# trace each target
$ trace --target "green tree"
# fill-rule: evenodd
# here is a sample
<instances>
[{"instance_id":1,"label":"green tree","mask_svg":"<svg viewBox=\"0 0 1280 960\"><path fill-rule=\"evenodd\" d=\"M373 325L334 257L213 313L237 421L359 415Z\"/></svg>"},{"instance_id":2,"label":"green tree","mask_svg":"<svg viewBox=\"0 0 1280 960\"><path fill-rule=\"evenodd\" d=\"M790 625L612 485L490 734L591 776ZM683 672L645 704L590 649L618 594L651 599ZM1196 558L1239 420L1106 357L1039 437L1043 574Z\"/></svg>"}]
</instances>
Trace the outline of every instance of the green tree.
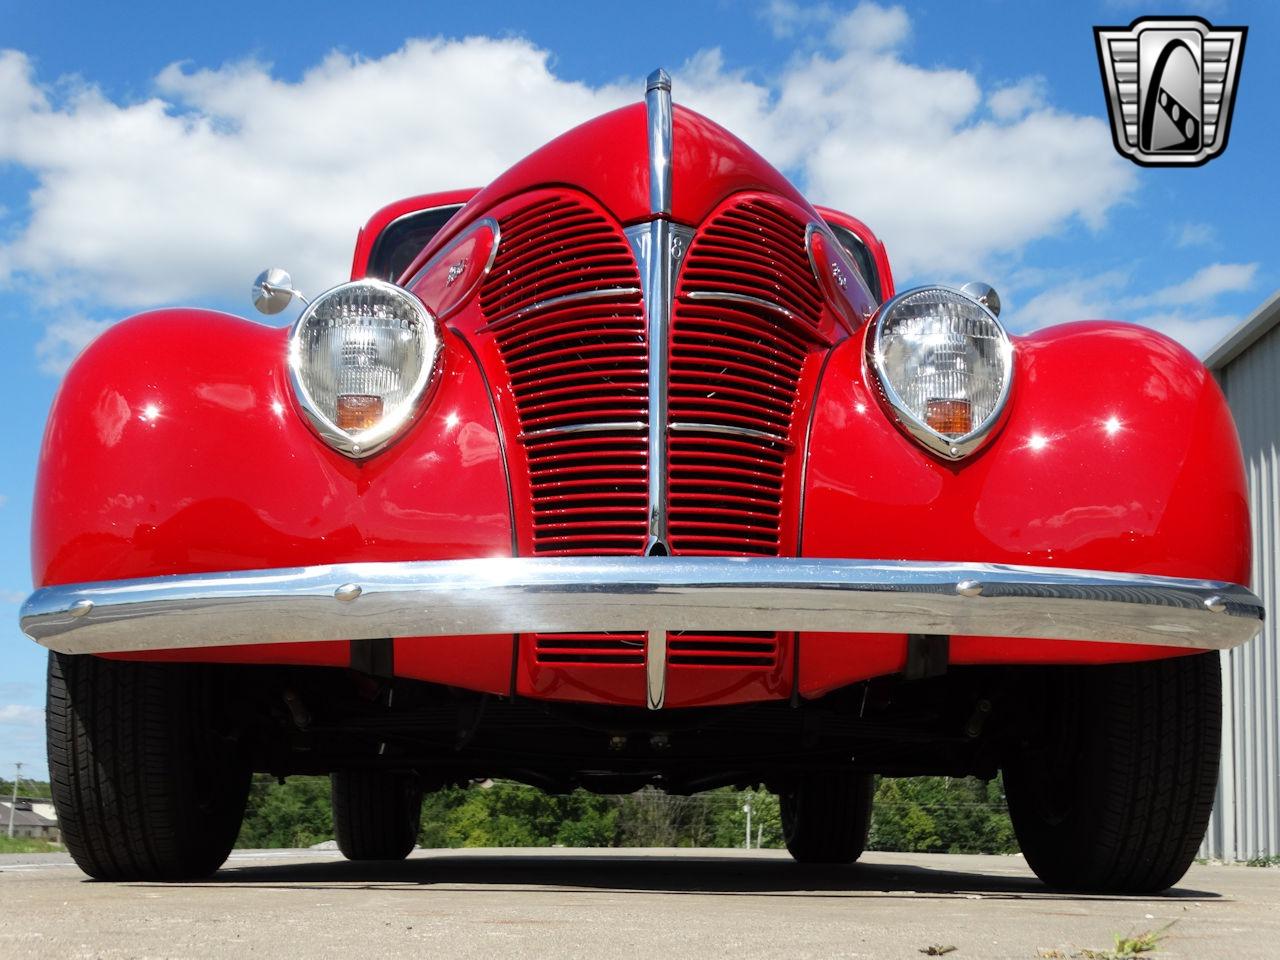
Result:
<instances>
[{"instance_id":1,"label":"green tree","mask_svg":"<svg viewBox=\"0 0 1280 960\"><path fill-rule=\"evenodd\" d=\"M876 794L869 849L914 852L981 853L1013 853L1017 848L1000 780L985 782L974 778L916 777L898 779L880 778Z\"/></svg>"},{"instance_id":2,"label":"green tree","mask_svg":"<svg viewBox=\"0 0 1280 960\"><path fill-rule=\"evenodd\" d=\"M714 826L711 845L718 847L743 847L746 839L746 813L744 809L749 799L751 806L751 847L777 848L783 846L783 838L779 800L777 796L762 789L741 791L727 789L703 795L716 798L714 810Z\"/></svg>"},{"instance_id":3,"label":"green tree","mask_svg":"<svg viewBox=\"0 0 1280 960\"><path fill-rule=\"evenodd\" d=\"M419 843L424 847L623 846L743 847L746 825L743 807L749 797L752 808L751 846L779 847L783 845L779 799L765 790L716 789L689 797L669 795L651 786L625 796L601 796L582 790L555 796L525 785L507 781L488 781L465 788L449 787L424 796ZM986 783L973 778L920 777L879 779L869 847L874 850L971 853L1010 853L1017 849L999 779ZM332 838L328 777L294 777L281 786L269 777L256 777L252 786L248 810L238 843L242 847L303 847Z\"/></svg>"},{"instance_id":4,"label":"green tree","mask_svg":"<svg viewBox=\"0 0 1280 960\"><path fill-rule=\"evenodd\" d=\"M563 799L563 818L557 830L555 842L566 847L609 847L617 845L619 813L621 805L617 798L592 794L579 789Z\"/></svg>"},{"instance_id":5,"label":"green tree","mask_svg":"<svg viewBox=\"0 0 1280 960\"><path fill-rule=\"evenodd\" d=\"M30 798L52 798L50 784L46 781L35 781L22 776L18 791L19 796ZM13 792L13 782L0 777L0 800L6 801L12 798Z\"/></svg>"},{"instance_id":6,"label":"green tree","mask_svg":"<svg viewBox=\"0 0 1280 960\"><path fill-rule=\"evenodd\" d=\"M460 846L450 834L450 822L454 811L462 805L466 798L467 791L458 787L448 787L424 796L419 837L419 844L426 848L446 848Z\"/></svg>"},{"instance_id":7,"label":"green tree","mask_svg":"<svg viewBox=\"0 0 1280 960\"><path fill-rule=\"evenodd\" d=\"M304 847L333 838L329 783L328 777L293 777L280 784L268 776L255 776L251 787L246 813L236 845L242 848Z\"/></svg>"}]
</instances>

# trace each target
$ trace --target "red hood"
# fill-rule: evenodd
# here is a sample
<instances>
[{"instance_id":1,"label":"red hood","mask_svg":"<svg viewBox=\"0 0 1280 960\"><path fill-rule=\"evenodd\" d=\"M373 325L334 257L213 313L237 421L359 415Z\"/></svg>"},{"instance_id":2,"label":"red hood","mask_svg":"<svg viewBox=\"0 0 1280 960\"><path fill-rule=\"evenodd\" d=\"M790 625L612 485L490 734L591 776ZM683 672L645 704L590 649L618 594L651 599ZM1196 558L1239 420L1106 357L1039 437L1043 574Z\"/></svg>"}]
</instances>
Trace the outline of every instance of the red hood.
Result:
<instances>
[{"instance_id":1,"label":"red hood","mask_svg":"<svg viewBox=\"0 0 1280 960\"><path fill-rule=\"evenodd\" d=\"M430 245L429 253L437 249L478 213L511 196L536 188L559 185L571 186L593 196L624 225L651 219L646 106L639 102L597 117L559 136L514 165L475 196L461 215ZM772 165L729 131L694 111L677 105L673 111L672 204L670 219L690 225L698 225L717 204L732 194L753 189L775 193L809 208L803 197Z\"/></svg>"}]
</instances>

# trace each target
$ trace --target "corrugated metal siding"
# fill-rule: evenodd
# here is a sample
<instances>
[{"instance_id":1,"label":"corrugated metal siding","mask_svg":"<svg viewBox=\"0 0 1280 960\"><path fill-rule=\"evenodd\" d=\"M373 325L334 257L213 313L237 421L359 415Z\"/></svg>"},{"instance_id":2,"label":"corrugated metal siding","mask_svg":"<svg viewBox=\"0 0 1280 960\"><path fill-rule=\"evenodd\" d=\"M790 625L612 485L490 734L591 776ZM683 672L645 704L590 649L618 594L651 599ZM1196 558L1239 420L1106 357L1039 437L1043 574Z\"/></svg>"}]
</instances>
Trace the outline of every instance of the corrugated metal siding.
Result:
<instances>
[{"instance_id":1,"label":"corrugated metal siding","mask_svg":"<svg viewBox=\"0 0 1280 960\"><path fill-rule=\"evenodd\" d=\"M1201 855L1230 860L1280 856L1280 660L1278 653L1280 608L1280 456L1280 329L1278 325L1217 372L1235 418L1246 462L1253 524L1253 588L1265 603L1268 617L1263 634L1249 644L1223 654L1224 696L1224 728L1222 770L1215 809Z\"/></svg>"}]
</instances>

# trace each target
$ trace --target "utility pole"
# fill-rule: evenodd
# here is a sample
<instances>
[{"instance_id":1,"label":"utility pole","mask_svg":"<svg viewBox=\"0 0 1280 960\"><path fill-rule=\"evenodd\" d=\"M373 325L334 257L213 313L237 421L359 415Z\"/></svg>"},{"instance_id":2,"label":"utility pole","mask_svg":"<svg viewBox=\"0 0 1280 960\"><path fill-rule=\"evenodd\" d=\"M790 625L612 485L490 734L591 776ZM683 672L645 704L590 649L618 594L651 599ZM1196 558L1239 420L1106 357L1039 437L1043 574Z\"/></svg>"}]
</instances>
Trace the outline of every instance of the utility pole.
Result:
<instances>
[{"instance_id":1,"label":"utility pole","mask_svg":"<svg viewBox=\"0 0 1280 960\"><path fill-rule=\"evenodd\" d=\"M748 850L751 849L751 821L752 811L750 794L748 793L746 803L742 808L746 815L746 823L744 848Z\"/></svg>"},{"instance_id":2,"label":"utility pole","mask_svg":"<svg viewBox=\"0 0 1280 960\"><path fill-rule=\"evenodd\" d=\"M12 803L9 814L8 829L8 836L11 840L14 836L14 823L18 792L18 788L22 764L20 761L15 764L16 769L13 790Z\"/></svg>"}]
</instances>

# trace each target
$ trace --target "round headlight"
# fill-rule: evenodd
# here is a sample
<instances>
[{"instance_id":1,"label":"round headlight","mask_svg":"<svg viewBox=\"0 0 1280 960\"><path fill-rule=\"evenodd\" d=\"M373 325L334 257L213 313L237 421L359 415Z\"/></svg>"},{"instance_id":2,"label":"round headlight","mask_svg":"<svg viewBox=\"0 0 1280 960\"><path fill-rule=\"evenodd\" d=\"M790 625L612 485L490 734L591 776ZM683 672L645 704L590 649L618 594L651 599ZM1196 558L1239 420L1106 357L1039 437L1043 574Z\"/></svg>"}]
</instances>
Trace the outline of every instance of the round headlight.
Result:
<instances>
[{"instance_id":1,"label":"round headlight","mask_svg":"<svg viewBox=\"0 0 1280 960\"><path fill-rule=\"evenodd\" d=\"M351 457L365 457L379 450L412 421L435 371L440 343L435 319L417 297L401 288L379 280L366 279L336 286L317 297L297 320L289 339L289 371L300 405L317 433L330 445Z\"/></svg>"},{"instance_id":2,"label":"round headlight","mask_svg":"<svg viewBox=\"0 0 1280 960\"><path fill-rule=\"evenodd\" d=\"M982 446L1000 420L1012 382L1013 348L1007 334L993 313L980 302L949 288L931 286L906 291L882 306L866 338L868 358L879 379L884 399L904 429L929 449L953 460L963 457Z\"/></svg>"}]
</instances>

